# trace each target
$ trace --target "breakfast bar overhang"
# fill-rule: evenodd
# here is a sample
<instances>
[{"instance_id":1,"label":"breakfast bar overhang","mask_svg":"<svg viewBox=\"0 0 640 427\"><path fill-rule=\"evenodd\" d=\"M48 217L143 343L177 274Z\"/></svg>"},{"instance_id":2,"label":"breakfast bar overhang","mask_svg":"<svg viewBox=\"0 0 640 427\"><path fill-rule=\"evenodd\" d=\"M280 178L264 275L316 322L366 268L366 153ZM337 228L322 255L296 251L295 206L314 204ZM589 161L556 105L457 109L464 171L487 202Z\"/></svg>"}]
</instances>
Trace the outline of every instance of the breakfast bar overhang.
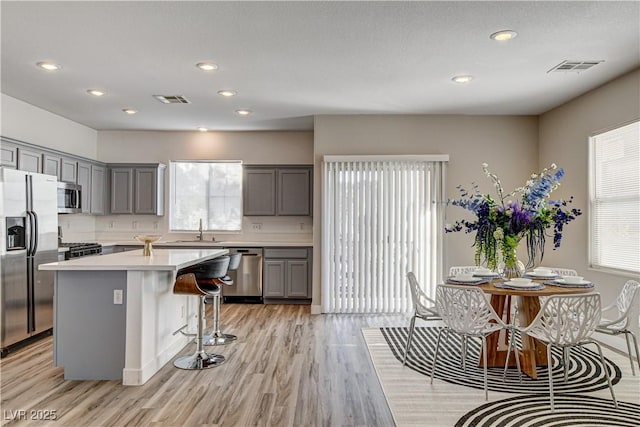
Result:
<instances>
[{"instance_id":1,"label":"breakfast bar overhang","mask_svg":"<svg viewBox=\"0 0 640 427\"><path fill-rule=\"evenodd\" d=\"M64 378L70 380L122 380L124 385L142 385L189 343L189 337L174 333L188 323L195 313L195 302L189 296L173 294L173 286L177 272L181 269L227 254L227 249L155 249L152 256L144 256L142 250L124 252L39 265L41 270L56 271L54 305L54 365L64 368Z\"/></svg>"}]
</instances>

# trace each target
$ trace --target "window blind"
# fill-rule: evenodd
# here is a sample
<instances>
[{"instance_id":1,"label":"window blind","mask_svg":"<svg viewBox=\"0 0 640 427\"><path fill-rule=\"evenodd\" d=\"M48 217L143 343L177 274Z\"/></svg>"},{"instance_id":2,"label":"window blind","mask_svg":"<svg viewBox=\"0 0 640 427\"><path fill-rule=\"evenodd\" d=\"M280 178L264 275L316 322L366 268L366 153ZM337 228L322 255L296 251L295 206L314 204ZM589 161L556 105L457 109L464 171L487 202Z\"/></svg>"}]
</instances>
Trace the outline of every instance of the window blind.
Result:
<instances>
[{"instance_id":1,"label":"window blind","mask_svg":"<svg viewBox=\"0 0 640 427\"><path fill-rule=\"evenodd\" d=\"M368 157L358 158L325 156L323 168L322 276L322 311L326 313L387 313L408 311L412 308L406 273L413 270L427 294L433 295L437 278L442 272L442 252L443 210L442 199L446 161L436 160Z\"/></svg>"},{"instance_id":2,"label":"window blind","mask_svg":"<svg viewBox=\"0 0 640 427\"><path fill-rule=\"evenodd\" d=\"M636 122L590 137L590 155L591 159L590 180L590 263L592 267L629 272L640 273L640 122Z\"/></svg>"}]
</instances>

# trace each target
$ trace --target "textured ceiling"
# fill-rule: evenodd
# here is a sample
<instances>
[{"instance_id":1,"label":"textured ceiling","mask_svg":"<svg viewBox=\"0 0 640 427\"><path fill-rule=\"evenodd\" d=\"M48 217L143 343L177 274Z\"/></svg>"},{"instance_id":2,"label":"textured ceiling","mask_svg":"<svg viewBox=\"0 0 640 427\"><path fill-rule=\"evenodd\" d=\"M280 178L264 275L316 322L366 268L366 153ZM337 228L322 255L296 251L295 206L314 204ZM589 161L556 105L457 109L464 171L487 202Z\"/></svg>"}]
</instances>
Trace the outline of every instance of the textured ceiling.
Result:
<instances>
[{"instance_id":1,"label":"textured ceiling","mask_svg":"<svg viewBox=\"0 0 640 427\"><path fill-rule=\"evenodd\" d=\"M1 91L6 94L95 129L194 130L198 125L219 130L289 130L312 129L315 114L540 114L640 66L640 2L194 2L172 1L148 2L14 2L0 2L1 23ZM605 60L602 64L581 73L546 73L563 60ZM488 38L491 32L511 28L520 34L513 41L499 43ZM165 105L151 97L156 94L185 96L191 104ZM41 60L52 60L64 66L59 72L44 72L34 65ZM207 59L220 65L218 71L204 74L194 64ZM466 86L452 83L452 76L471 73L476 78ZM88 88L102 88L107 94L99 99L85 94ZM215 94L221 89L234 89L239 93L231 99ZM241 107L254 111L250 117L239 117L233 112ZM121 109L134 107L139 113L128 117Z\"/></svg>"}]
</instances>

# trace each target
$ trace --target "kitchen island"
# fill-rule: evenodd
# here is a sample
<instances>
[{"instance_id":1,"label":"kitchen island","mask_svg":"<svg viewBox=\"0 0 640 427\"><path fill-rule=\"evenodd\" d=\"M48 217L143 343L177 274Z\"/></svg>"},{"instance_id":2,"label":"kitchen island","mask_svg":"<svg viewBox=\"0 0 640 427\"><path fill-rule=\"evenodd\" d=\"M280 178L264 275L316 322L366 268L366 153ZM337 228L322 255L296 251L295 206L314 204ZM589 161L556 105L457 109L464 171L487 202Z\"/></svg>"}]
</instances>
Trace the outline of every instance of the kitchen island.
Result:
<instances>
[{"instance_id":1,"label":"kitchen island","mask_svg":"<svg viewBox=\"0 0 640 427\"><path fill-rule=\"evenodd\" d=\"M122 380L124 385L142 385L189 343L189 337L173 333L190 321L195 322L196 297L173 294L173 286L178 270L221 256L229 252L224 249L204 249L155 249L152 256L143 256L141 250L87 257L39 265L39 270L52 270L56 272L54 306L54 366L64 367L64 378L71 380Z\"/></svg>"}]
</instances>

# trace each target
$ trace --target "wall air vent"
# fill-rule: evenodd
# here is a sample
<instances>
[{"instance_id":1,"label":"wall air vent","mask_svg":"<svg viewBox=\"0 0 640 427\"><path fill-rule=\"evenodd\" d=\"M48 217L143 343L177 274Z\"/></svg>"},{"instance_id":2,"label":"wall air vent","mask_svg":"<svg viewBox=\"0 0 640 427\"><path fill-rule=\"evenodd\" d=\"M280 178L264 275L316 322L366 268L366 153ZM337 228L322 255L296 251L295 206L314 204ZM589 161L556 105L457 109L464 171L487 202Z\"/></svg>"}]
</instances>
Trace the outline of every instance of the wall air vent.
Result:
<instances>
[{"instance_id":1,"label":"wall air vent","mask_svg":"<svg viewBox=\"0 0 640 427\"><path fill-rule=\"evenodd\" d=\"M571 60L565 60L559 64L549 70L547 73L556 72L574 72L579 73L588 69L605 61L603 60L577 61Z\"/></svg>"},{"instance_id":2,"label":"wall air vent","mask_svg":"<svg viewBox=\"0 0 640 427\"><path fill-rule=\"evenodd\" d=\"M159 101L165 104L187 104L191 102L184 97L180 95L153 95L153 97L157 99Z\"/></svg>"}]
</instances>

